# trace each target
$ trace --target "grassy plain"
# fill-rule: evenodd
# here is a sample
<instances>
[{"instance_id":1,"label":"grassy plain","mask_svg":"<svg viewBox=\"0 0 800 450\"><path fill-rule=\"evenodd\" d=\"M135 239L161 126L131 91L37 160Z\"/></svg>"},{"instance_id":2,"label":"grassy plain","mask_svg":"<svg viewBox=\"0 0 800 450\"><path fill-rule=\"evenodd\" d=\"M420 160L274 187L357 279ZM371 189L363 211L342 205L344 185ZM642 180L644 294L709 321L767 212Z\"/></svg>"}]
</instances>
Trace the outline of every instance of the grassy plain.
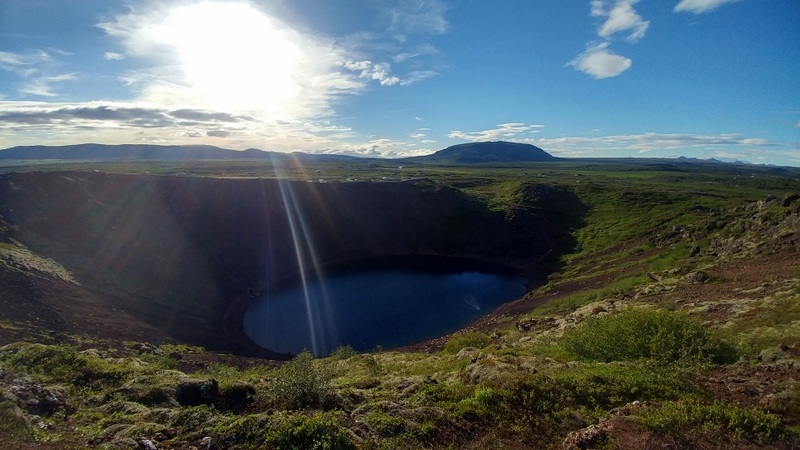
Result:
<instances>
[{"instance_id":1,"label":"grassy plain","mask_svg":"<svg viewBox=\"0 0 800 450\"><path fill-rule=\"evenodd\" d=\"M796 448L800 443L800 261L800 202L790 195L800 191L800 170L671 160L581 160L486 167L424 165L406 161L351 160L273 165L269 162L71 163L20 165L0 170L90 170L170 176L231 177L277 177L318 182L429 180L458 189L510 216L518 208L531 208L559 225L569 224L570 236L542 265L542 282L524 297L456 334L413 348L360 354L344 346L325 359L303 353L287 364L210 353L200 348L76 340L63 345L13 344L0 348L0 386L7 392L20 376L63 394L69 407L33 422L8 395L0 405L0 438L26 448L144 448L151 443L161 448L320 449L481 448L649 448ZM178 393L192 385L213 387L191 402ZM562 202L552 193L569 192L575 201Z\"/></svg>"}]
</instances>

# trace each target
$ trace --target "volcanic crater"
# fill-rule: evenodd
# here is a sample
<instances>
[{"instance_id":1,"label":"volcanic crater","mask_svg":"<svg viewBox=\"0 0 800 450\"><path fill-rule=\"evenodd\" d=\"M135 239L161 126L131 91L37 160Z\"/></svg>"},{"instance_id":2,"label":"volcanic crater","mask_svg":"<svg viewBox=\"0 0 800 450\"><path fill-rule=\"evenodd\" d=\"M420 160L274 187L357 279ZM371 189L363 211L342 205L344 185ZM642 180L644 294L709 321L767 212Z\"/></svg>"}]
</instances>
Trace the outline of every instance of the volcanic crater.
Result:
<instances>
[{"instance_id":1,"label":"volcanic crater","mask_svg":"<svg viewBox=\"0 0 800 450\"><path fill-rule=\"evenodd\" d=\"M34 264L35 278L4 270L5 305L14 305L15 323L62 332L157 342L172 340L238 354L283 357L257 346L242 332L242 317L249 303L271 287L312 268L402 257L437 256L506 267L533 281L538 276L538 264L570 239L564 224L548 217L529 202L548 201L548 194L529 189L518 207L501 213L461 191L424 180L389 182L316 183L270 179L237 179L115 174L95 172L30 172L0 175L4 245L26 249L64 269L68 276L57 277L53 271ZM4 340L18 338L10 330Z\"/></svg>"}]
</instances>

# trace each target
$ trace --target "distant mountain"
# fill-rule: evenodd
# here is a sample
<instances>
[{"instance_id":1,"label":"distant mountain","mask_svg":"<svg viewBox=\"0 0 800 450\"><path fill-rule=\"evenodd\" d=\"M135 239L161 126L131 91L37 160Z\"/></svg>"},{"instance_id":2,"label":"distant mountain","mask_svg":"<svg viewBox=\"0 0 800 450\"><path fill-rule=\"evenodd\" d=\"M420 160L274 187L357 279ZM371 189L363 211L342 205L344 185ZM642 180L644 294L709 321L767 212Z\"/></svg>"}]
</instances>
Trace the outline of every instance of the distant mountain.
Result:
<instances>
[{"instance_id":1,"label":"distant mountain","mask_svg":"<svg viewBox=\"0 0 800 450\"><path fill-rule=\"evenodd\" d=\"M290 159L315 160L349 159L353 157L341 155L314 155L296 152L290 153L270 152L252 148L242 151L233 150L204 145L188 146L170 146L131 144L114 145L94 144L84 144L61 146L21 146L0 150L0 160L70 160L115 161L151 160L167 161L265 159L284 158Z\"/></svg>"},{"instance_id":2,"label":"distant mountain","mask_svg":"<svg viewBox=\"0 0 800 450\"><path fill-rule=\"evenodd\" d=\"M460 144L449 147L430 155L413 158L414 161L444 162L451 163L482 163L505 162L525 162L554 161L558 159L538 147L528 144L499 141L497 142L480 142Z\"/></svg>"}]
</instances>

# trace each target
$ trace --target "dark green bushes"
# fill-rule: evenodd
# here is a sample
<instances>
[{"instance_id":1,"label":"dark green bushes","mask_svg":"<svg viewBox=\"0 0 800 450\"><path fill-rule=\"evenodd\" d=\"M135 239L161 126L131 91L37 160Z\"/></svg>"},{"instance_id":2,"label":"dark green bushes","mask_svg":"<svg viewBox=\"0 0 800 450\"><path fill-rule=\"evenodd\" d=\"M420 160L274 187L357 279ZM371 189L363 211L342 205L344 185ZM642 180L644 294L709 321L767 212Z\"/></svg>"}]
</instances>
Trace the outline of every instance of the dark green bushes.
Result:
<instances>
[{"instance_id":1,"label":"dark green bushes","mask_svg":"<svg viewBox=\"0 0 800 450\"><path fill-rule=\"evenodd\" d=\"M731 362L736 360L736 351L708 332L699 321L693 319L682 313L665 310L640 308L631 308L622 312L602 317L590 318L583 324L565 333L562 344L570 352L584 360L605 362L647 359L665 363L684 361L701 362L711 360L715 362Z\"/></svg>"}]
</instances>

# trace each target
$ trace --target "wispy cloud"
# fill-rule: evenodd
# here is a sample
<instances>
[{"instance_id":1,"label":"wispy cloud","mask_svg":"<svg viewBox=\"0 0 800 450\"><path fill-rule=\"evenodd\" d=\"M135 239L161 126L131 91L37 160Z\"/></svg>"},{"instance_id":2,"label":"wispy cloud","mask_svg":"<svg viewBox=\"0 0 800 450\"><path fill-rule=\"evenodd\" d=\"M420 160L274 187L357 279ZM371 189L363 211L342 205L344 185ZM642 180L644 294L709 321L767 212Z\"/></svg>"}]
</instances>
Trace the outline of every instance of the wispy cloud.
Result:
<instances>
[{"instance_id":1,"label":"wispy cloud","mask_svg":"<svg viewBox=\"0 0 800 450\"><path fill-rule=\"evenodd\" d=\"M67 74L63 74L51 76L40 76L29 80L23 84L19 91L22 93L37 96L54 97L59 95L54 91L55 85L65 81L71 81L77 79L78 73L69 73Z\"/></svg>"},{"instance_id":2,"label":"wispy cloud","mask_svg":"<svg viewBox=\"0 0 800 450\"><path fill-rule=\"evenodd\" d=\"M450 132L447 136L453 139L465 140L474 142L478 142L502 140L513 140L518 139L522 136L538 133L545 125L533 125L517 122L507 123L497 125L497 127L492 129L472 132L464 132L456 130Z\"/></svg>"},{"instance_id":3,"label":"wispy cloud","mask_svg":"<svg viewBox=\"0 0 800 450\"><path fill-rule=\"evenodd\" d=\"M124 55L123 55L119 53L111 52L105 52L103 56L105 60L120 60L124 59Z\"/></svg>"},{"instance_id":4,"label":"wispy cloud","mask_svg":"<svg viewBox=\"0 0 800 450\"><path fill-rule=\"evenodd\" d=\"M78 76L77 72L69 73L53 74L57 69L59 65L57 60L51 56L51 52L61 56L69 56L71 53L52 48L46 50L37 50L25 53L0 52L0 69L14 74L21 79L16 92L25 96L55 97L59 94L53 90L60 82L76 80Z\"/></svg>"},{"instance_id":5,"label":"wispy cloud","mask_svg":"<svg viewBox=\"0 0 800 450\"><path fill-rule=\"evenodd\" d=\"M618 55L608 49L609 42L604 42L593 46L589 46L586 51L567 64L568 65L591 76L596 79L600 79L618 76L632 66L632 60L626 57Z\"/></svg>"},{"instance_id":6,"label":"wispy cloud","mask_svg":"<svg viewBox=\"0 0 800 450\"><path fill-rule=\"evenodd\" d=\"M385 10L389 20L388 30L397 41L406 42L410 37L422 34L442 34L448 31L450 24L444 17L447 7L441 0L402 0Z\"/></svg>"},{"instance_id":7,"label":"wispy cloud","mask_svg":"<svg viewBox=\"0 0 800 450\"><path fill-rule=\"evenodd\" d=\"M45 51L39 50L38 51L30 52L24 54L8 52L0 52L0 69L6 71L14 73L20 76L27 77L37 72L40 65L51 61L52 57Z\"/></svg>"},{"instance_id":8,"label":"wispy cloud","mask_svg":"<svg viewBox=\"0 0 800 450\"><path fill-rule=\"evenodd\" d=\"M696 14L699 14L711 11L726 3L733 3L741 0L681 0L674 8L674 12L688 12Z\"/></svg>"}]
</instances>

